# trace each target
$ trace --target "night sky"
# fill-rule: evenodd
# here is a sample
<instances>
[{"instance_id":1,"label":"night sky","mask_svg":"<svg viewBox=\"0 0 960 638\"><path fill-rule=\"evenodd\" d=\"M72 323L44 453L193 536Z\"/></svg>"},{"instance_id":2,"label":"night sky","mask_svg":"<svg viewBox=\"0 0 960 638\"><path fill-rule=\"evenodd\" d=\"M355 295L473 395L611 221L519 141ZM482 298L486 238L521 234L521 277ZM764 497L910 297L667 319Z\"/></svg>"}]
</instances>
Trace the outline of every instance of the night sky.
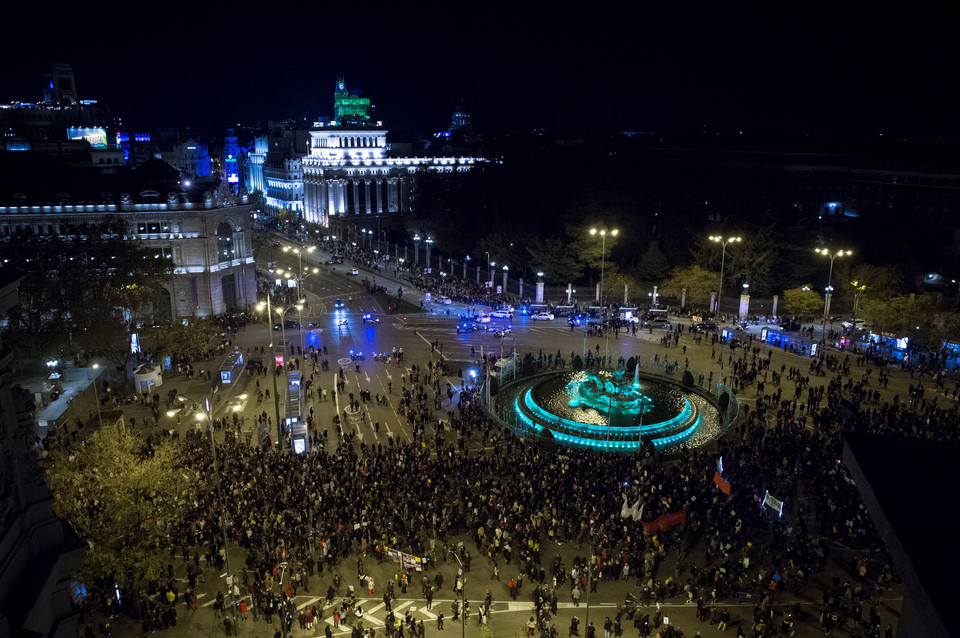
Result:
<instances>
[{"instance_id":1,"label":"night sky","mask_svg":"<svg viewBox=\"0 0 960 638\"><path fill-rule=\"evenodd\" d=\"M958 4L863 5L859 10L795 3L765 3L748 12L736 3L668 3L674 13L647 11L645 4L551 3L312 3L298 9L284 3L194 5L129 3L135 8L103 9L58 14L44 2L5 7L0 74L0 101L42 99L42 75L56 61L73 63L81 98L109 98L113 108L133 128L194 126L212 133L235 123L254 124L272 119L332 116L332 88L338 75L375 102L378 117L389 129L417 135L447 128L454 105L462 103L479 129L490 132L539 128L563 134L633 130L673 133L704 130L753 135L957 135L960 131L956 97Z\"/></svg>"}]
</instances>

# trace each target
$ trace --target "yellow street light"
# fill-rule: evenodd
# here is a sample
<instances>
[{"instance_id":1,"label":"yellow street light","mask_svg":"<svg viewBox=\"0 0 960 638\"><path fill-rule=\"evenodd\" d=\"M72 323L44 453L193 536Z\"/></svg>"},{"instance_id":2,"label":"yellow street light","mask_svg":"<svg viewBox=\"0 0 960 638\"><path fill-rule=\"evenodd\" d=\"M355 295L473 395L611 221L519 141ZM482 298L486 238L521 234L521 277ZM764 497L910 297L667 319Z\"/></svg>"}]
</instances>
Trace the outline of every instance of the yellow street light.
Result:
<instances>
[{"instance_id":1,"label":"yellow street light","mask_svg":"<svg viewBox=\"0 0 960 638\"><path fill-rule=\"evenodd\" d=\"M725 262L725 250L728 244L741 242L742 238L738 236L725 238L721 236L710 236L709 240L722 245L722 253L720 277L718 288L716 310L718 317L720 313L720 303L722 292L723 275Z\"/></svg>"}]
</instances>

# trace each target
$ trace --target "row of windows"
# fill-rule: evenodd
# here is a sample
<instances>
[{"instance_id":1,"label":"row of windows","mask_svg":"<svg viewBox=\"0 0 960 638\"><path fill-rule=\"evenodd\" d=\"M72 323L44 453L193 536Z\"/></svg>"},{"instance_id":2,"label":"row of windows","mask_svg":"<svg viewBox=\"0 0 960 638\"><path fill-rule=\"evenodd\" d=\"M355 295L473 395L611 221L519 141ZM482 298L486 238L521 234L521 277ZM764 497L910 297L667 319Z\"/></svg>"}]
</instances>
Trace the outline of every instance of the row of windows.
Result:
<instances>
[{"instance_id":1,"label":"row of windows","mask_svg":"<svg viewBox=\"0 0 960 638\"><path fill-rule=\"evenodd\" d=\"M26 224L6 225L2 226L5 235L22 234L41 236L72 235L85 232L93 229L94 225L62 223L56 225L55 224ZM163 234L179 232L179 227L168 221L161 221L149 221L137 222L135 226L137 234Z\"/></svg>"}]
</instances>

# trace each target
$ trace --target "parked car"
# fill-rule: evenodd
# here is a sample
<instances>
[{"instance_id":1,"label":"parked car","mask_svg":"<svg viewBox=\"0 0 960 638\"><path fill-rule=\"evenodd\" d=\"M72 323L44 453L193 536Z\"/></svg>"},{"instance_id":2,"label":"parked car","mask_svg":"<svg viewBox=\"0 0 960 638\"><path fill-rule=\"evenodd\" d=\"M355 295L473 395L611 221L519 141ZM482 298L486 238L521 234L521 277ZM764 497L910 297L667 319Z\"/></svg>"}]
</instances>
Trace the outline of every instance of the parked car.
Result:
<instances>
[{"instance_id":1,"label":"parked car","mask_svg":"<svg viewBox=\"0 0 960 638\"><path fill-rule=\"evenodd\" d=\"M719 325L714 322L703 322L695 325L693 329L697 332L710 332L719 329Z\"/></svg>"},{"instance_id":2,"label":"parked car","mask_svg":"<svg viewBox=\"0 0 960 638\"><path fill-rule=\"evenodd\" d=\"M490 313L490 316L494 318L502 318L511 319L513 315L512 316L512 312L504 308L501 308Z\"/></svg>"},{"instance_id":3,"label":"parked car","mask_svg":"<svg viewBox=\"0 0 960 638\"><path fill-rule=\"evenodd\" d=\"M357 268L352 268L349 273L351 275L359 275L359 272Z\"/></svg>"},{"instance_id":4,"label":"parked car","mask_svg":"<svg viewBox=\"0 0 960 638\"><path fill-rule=\"evenodd\" d=\"M452 301L449 297L442 296L438 298L437 302L444 305L448 305L452 303Z\"/></svg>"},{"instance_id":5,"label":"parked car","mask_svg":"<svg viewBox=\"0 0 960 638\"><path fill-rule=\"evenodd\" d=\"M299 328L300 325L298 321L294 320L284 320L281 327L281 323L276 323L273 328L275 331L279 331L282 329L294 329Z\"/></svg>"},{"instance_id":6,"label":"parked car","mask_svg":"<svg viewBox=\"0 0 960 638\"><path fill-rule=\"evenodd\" d=\"M536 321L553 320L556 318L552 313L548 312L540 312L532 316L532 319Z\"/></svg>"},{"instance_id":7,"label":"parked car","mask_svg":"<svg viewBox=\"0 0 960 638\"><path fill-rule=\"evenodd\" d=\"M483 324L491 322L491 316L486 314L481 314L475 315L474 320L475 322Z\"/></svg>"}]
</instances>

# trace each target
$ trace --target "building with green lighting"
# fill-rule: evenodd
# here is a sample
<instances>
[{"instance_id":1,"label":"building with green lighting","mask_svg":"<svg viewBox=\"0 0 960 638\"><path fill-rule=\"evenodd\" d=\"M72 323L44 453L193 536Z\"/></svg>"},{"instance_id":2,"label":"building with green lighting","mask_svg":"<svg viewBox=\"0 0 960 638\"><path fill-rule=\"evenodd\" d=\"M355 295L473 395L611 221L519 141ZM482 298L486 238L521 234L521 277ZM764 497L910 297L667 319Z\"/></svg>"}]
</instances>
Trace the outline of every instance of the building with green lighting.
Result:
<instances>
[{"instance_id":1,"label":"building with green lighting","mask_svg":"<svg viewBox=\"0 0 960 638\"><path fill-rule=\"evenodd\" d=\"M379 222L381 216L402 214L409 210L415 177L419 172L450 173L470 170L478 159L471 157L399 157L391 155L386 130L370 117L370 100L348 92L342 78L337 81L334 93L335 120L329 123L317 122L310 132L307 154L301 158L303 189L302 220L333 228Z\"/></svg>"},{"instance_id":2,"label":"building with green lighting","mask_svg":"<svg viewBox=\"0 0 960 638\"><path fill-rule=\"evenodd\" d=\"M347 90L343 78L338 78L334 95L334 116L335 124L339 126L358 127L364 127L372 125L371 112L372 108L370 98L361 97L356 90L352 93Z\"/></svg>"}]
</instances>

